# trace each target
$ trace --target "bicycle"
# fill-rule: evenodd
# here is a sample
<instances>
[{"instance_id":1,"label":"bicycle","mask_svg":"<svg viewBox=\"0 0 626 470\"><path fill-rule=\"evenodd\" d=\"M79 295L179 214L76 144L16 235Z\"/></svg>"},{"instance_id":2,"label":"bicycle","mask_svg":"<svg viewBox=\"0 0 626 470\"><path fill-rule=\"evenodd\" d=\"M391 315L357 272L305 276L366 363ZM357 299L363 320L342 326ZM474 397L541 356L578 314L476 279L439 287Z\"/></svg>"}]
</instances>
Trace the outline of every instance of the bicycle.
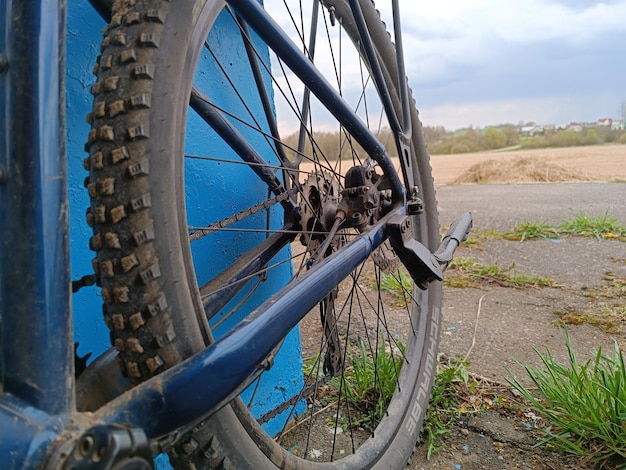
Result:
<instances>
[{"instance_id":1,"label":"bicycle","mask_svg":"<svg viewBox=\"0 0 626 470\"><path fill-rule=\"evenodd\" d=\"M3 391L0 401L0 454L9 468L151 468L153 455L166 451L174 468L397 468L406 464L419 437L436 369L443 271L472 225L469 213L459 218L440 242L433 181L419 119L405 79L398 2L393 0L395 47L371 0L312 2L311 12L288 16L277 23L255 0L212 1L118 0L113 6L97 62L85 166L91 203L86 219L93 228L94 272L72 286L95 283L102 289L104 320L110 330L112 348L95 360L74 382L70 311L63 134L63 2L55 3L52 18L42 18L43 2L12 2L10 31L22 39L0 44L10 52L0 60L3 84L11 90L2 103L12 132L2 139L8 158L0 177L3 237L1 296ZM319 333L298 392L254 418L255 398L287 337L307 315L319 317ZM255 114L227 72L232 65L228 52L250 64L246 76L264 112ZM369 369L374 381L367 393L374 409L361 409L352 382L357 372ZM385 278L402 282L398 264L403 264L417 287L401 287L401 298L395 300L380 287ZM331 118L336 121L335 149L324 149L312 127ZM243 192L223 168L230 166L252 172L258 182ZM329 456L312 453L311 434L328 431L334 442ZM296 115L293 140L282 139L279 120L284 108ZM214 53L212 45L232 40L234 45L223 57ZM341 52L334 56L314 35L321 30L327 44L339 44ZM202 89L208 73L218 76L224 86ZM273 273L284 269L292 279L286 284L273 281ZM247 249L234 260L226 253L236 243ZM269 420L281 423L276 439L266 431ZM294 426L310 426L301 439L292 440ZM397 165L380 140L389 135ZM195 175L203 192L185 191ZM223 33L224 23L238 31L237 39ZM356 62L345 59L344 46L354 50ZM33 71L38 71L38 93L32 94ZM339 63L353 66L345 76L337 72ZM206 248L224 247L208 261ZM267 10L275 16L284 14L284 7ZM97 2L100 10L109 15L107 2ZM235 205L223 195L235 191ZM213 154L216 140L226 144ZM382 384L383 368L390 382Z\"/></svg>"}]
</instances>

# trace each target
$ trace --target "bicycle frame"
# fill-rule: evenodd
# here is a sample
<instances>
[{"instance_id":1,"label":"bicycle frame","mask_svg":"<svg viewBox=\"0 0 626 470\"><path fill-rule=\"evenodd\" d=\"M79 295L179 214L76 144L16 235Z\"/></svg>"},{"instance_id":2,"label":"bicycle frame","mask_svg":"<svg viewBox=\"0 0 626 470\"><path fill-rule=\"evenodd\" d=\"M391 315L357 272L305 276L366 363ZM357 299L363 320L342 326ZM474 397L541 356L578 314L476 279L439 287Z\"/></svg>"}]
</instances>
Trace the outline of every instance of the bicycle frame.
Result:
<instances>
[{"instance_id":1,"label":"bicycle frame","mask_svg":"<svg viewBox=\"0 0 626 470\"><path fill-rule=\"evenodd\" d=\"M393 189L395 208L370 229L267 301L238 326L202 352L116 398L89 415L76 413L70 297L65 139L64 66L65 2L61 0L8 0L4 14L5 34L0 40L0 76L5 92L1 99L3 128L9 131L0 136L4 151L0 158L0 226L2 245L0 272L0 310L1 316L3 393L0 397L0 454L10 468L41 468L54 450L64 442L75 440L89 427L99 423L142 429L149 439L156 439L218 409L235 395L241 386L300 319L390 236L389 222L406 217L404 185L411 185L412 181L401 182L384 148L276 24L255 0L232 0L230 4L319 98L337 103L331 111L381 167ZM407 130L398 129L402 137L396 142L401 152L408 151ZM351 0L357 21L359 16L358 0ZM376 56L367 56L376 75ZM406 86L402 68L400 84Z\"/></svg>"}]
</instances>

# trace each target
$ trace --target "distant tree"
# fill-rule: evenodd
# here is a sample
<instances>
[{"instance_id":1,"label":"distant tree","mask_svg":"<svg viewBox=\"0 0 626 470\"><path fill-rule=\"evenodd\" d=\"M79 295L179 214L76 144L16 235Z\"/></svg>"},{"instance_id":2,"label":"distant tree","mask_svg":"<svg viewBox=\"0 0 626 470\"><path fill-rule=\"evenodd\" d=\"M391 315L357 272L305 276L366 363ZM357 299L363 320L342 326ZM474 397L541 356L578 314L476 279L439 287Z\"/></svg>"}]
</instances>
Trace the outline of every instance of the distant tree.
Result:
<instances>
[{"instance_id":1,"label":"distant tree","mask_svg":"<svg viewBox=\"0 0 626 470\"><path fill-rule=\"evenodd\" d=\"M505 133L501 130L494 127L489 127L482 133L482 144L481 146L487 149L496 149L505 147L507 142L507 137Z\"/></svg>"},{"instance_id":2,"label":"distant tree","mask_svg":"<svg viewBox=\"0 0 626 470\"><path fill-rule=\"evenodd\" d=\"M465 142L461 141L452 145L450 149L450 153L453 154L464 153L468 153L472 151L469 145Z\"/></svg>"},{"instance_id":3,"label":"distant tree","mask_svg":"<svg viewBox=\"0 0 626 470\"><path fill-rule=\"evenodd\" d=\"M546 137L529 137L524 139L520 140L520 144L521 148L526 149L544 148L550 146L550 143Z\"/></svg>"},{"instance_id":4,"label":"distant tree","mask_svg":"<svg viewBox=\"0 0 626 470\"><path fill-rule=\"evenodd\" d=\"M423 126L423 132L427 143L432 144L445 141L449 136L450 133L446 131L446 129L442 126Z\"/></svg>"},{"instance_id":5,"label":"distant tree","mask_svg":"<svg viewBox=\"0 0 626 470\"><path fill-rule=\"evenodd\" d=\"M580 145L581 143L581 139L580 134L571 129L569 129L564 131L558 132L553 135L550 140L551 144L558 147L566 147Z\"/></svg>"},{"instance_id":6,"label":"distant tree","mask_svg":"<svg viewBox=\"0 0 626 470\"><path fill-rule=\"evenodd\" d=\"M600 141L596 129L591 128L587 130L585 135L584 142L587 145L595 145L599 143Z\"/></svg>"},{"instance_id":7,"label":"distant tree","mask_svg":"<svg viewBox=\"0 0 626 470\"><path fill-rule=\"evenodd\" d=\"M596 126L593 130L595 131L598 138L598 143L605 143L614 141L617 137L619 133L613 130L608 126Z\"/></svg>"},{"instance_id":8,"label":"distant tree","mask_svg":"<svg viewBox=\"0 0 626 470\"><path fill-rule=\"evenodd\" d=\"M480 140L481 136L479 132L478 132L471 127L462 133L457 136L459 138L468 145L471 149L471 151L477 150L480 145Z\"/></svg>"},{"instance_id":9,"label":"distant tree","mask_svg":"<svg viewBox=\"0 0 626 470\"><path fill-rule=\"evenodd\" d=\"M610 142L626 143L626 130L614 130L606 126L599 126L580 132L569 130L547 130L542 136L520 136L517 127L511 123L494 127L489 127L482 132L476 129L470 128L449 132L443 126L425 127L423 129L430 155L476 152L518 145L526 149L600 144ZM315 132L313 136L307 135L302 153L308 158L315 154L322 154L332 158L341 155L342 159L354 162L363 162L367 157L365 151L343 130L334 132ZM385 147L392 158L398 156L394 137L389 128L384 128L376 133L376 137ZM290 159L294 159L299 135L295 133L284 138L285 150Z\"/></svg>"},{"instance_id":10,"label":"distant tree","mask_svg":"<svg viewBox=\"0 0 626 470\"><path fill-rule=\"evenodd\" d=\"M511 146L518 145L520 142L518 129L515 125L511 124L506 124L502 126L501 125L500 129L506 136L506 146Z\"/></svg>"},{"instance_id":11,"label":"distant tree","mask_svg":"<svg viewBox=\"0 0 626 470\"><path fill-rule=\"evenodd\" d=\"M444 141L432 144L428 144L429 153L432 155L450 154L452 145L453 145L452 140L449 138Z\"/></svg>"}]
</instances>

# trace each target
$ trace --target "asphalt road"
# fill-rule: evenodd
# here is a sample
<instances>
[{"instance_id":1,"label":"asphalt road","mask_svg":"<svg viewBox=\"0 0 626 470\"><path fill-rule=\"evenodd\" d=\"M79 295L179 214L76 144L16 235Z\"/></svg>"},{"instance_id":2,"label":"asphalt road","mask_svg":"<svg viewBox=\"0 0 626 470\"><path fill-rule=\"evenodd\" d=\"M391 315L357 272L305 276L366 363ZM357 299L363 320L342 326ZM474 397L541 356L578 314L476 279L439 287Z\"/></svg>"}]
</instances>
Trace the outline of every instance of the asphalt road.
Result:
<instances>
[{"instance_id":1,"label":"asphalt road","mask_svg":"<svg viewBox=\"0 0 626 470\"><path fill-rule=\"evenodd\" d=\"M542 369L542 365L535 351L549 351L555 359L565 364L568 359L562 333L557 326L557 313L562 312L578 315L603 315L615 310L612 317L618 322L626 298L606 295L611 279L626 279L626 243L616 239L600 239L581 237L563 237L559 239L540 239L523 242L494 237L473 245L463 244L455 256L476 260L478 264L498 266L507 271L553 279L559 287L514 289L485 281L470 288L444 287L443 318L440 351L450 357L455 356L468 359L468 371L503 384L512 373L524 383L531 384L524 369L517 361ZM437 189L441 224L447 226L461 211L472 211L475 225L477 229L505 231L522 222L544 222L556 226L580 212L594 216L607 214L626 226L626 183L561 183L441 186ZM488 469L533 468L542 470L558 468L592 468L581 460L546 454L531 446L518 444L515 440L491 437L496 421L516 430L526 428L524 423L508 415L478 413L470 418L480 425L472 427L465 424L467 417L455 425L443 450L430 459L426 459L426 446L421 445L408 468L412 470L461 468L466 469ZM626 323L615 333L609 333L588 322L567 325L569 337L580 362L595 356L598 346L610 352L616 342L626 349Z\"/></svg>"},{"instance_id":2,"label":"asphalt road","mask_svg":"<svg viewBox=\"0 0 626 470\"><path fill-rule=\"evenodd\" d=\"M604 298L600 293L608 284L607 272L620 279L626 277L626 243L616 239L599 239L583 237L563 237L559 239L538 239L526 242L496 238L473 245L462 245L455 256L470 258L484 265L493 265L527 275L546 277L554 280L562 287L555 289L513 289L487 283L475 289L444 288L444 331L440 349L447 354L463 356L478 333L470 362L472 371L502 381L506 367L514 366L513 356L527 360L535 359L532 347L562 349L562 340L554 325L555 311L569 311L587 314L624 302ZM626 226L626 183L585 183L443 186L438 191L441 224L445 226L461 211L468 210L474 215L474 228L485 230L508 231L520 222L544 222L556 226L580 212L594 216L607 214ZM581 351L589 351L600 345L610 348L614 338L590 325L578 325L571 329L572 338L578 342ZM477 331L475 325L481 308L482 312ZM481 296L486 296L480 308L478 303ZM624 342L623 333L617 336Z\"/></svg>"},{"instance_id":3,"label":"asphalt road","mask_svg":"<svg viewBox=\"0 0 626 470\"><path fill-rule=\"evenodd\" d=\"M607 213L626 225L626 183L609 183L586 182L578 183L503 184L442 186L437 189L441 225L448 225L460 212L467 211L473 212L474 226L482 229L509 230L517 223L526 222L545 222L557 226L565 219L572 219L579 211L595 216Z\"/></svg>"}]
</instances>

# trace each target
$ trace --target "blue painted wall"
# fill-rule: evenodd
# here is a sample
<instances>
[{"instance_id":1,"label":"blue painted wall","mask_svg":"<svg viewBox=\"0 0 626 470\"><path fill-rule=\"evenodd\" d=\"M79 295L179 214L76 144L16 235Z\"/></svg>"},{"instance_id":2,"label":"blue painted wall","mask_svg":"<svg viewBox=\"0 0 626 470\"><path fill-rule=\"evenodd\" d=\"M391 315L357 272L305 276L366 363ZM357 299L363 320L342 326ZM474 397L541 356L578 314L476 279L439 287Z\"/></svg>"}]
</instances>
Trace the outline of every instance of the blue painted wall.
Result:
<instances>
[{"instance_id":1,"label":"blue painted wall","mask_svg":"<svg viewBox=\"0 0 626 470\"><path fill-rule=\"evenodd\" d=\"M92 230L86 223L86 210L89 205L89 198L83 183L88 173L83 169L83 159L87 157L84 147L90 128L85 118L92 107L92 96L89 91L95 80L92 70L100 50L99 44L102 39L101 33L105 23L86 0L69 0L68 5L66 94L68 173L68 192L70 207L70 251L72 280L77 280L84 275L93 273L91 261L95 254L87 249ZM102 319L102 301L98 288L84 288L72 296L75 340L80 342L79 354L83 355L90 352L95 356L110 346L108 330Z\"/></svg>"},{"instance_id":2,"label":"blue painted wall","mask_svg":"<svg viewBox=\"0 0 626 470\"><path fill-rule=\"evenodd\" d=\"M82 183L86 175L82 162L86 155L83 146L90 128L84 119L92 106L92 98L88 90L95 80L92 71L99 48L104 22L91 7L87 0L70 0L68 10L67 63L67 138L71 239L72 280L92 272L91 263L93 253L86 249L91 232L85 221L85 211L89 204L88 195ZM267 189L249 169L241 166L235 171L224 173L225 165L216 164L212 170L191 163L186 165L187 202L190 224L201 224L204 219L216 220L257 202L266 195ZM275 367L265 376L255 399L254 413L258 415L297 393L302 384L300 335L296 328L289 336L276 360ZM73 296L75 340L80 343L79 354L93 353L94 357L109 347L108 331L102 320L100 292L95 288L84 288ZM213 51L221 56L234 76L239 90L255 114L262 116L262 110L249 70L245 64L247 59L238 33L226 18L220 18L212 35ZM231 262L256 239L263 238L264 234L225 234L216 242L194 246L195 265L196 273L200 280L209 278ZM212 155L224 158L235 158L231 150L219 142L208 127L191 112L189 117L187 147L188 154L206 154L206 148L211 149ZM211 98L220 105L230 104L241 107L240 101L224 84L223 76L206 53L202 60L208 65L195 79L205 89L219 87L221 91ZM291 274L291 263L286 263L272 273L254 294L251 306L259 305L277 285L285 285ZM265 426L269 433L280 431L283 419L278 418ZM271 215L271 226L277 228L282 225L282 217L279 210ZM258 149L268 149L267 145L256 136ZM249 311L242 311L229 322L235 322ZM289 257L288 249L283 251L277 261ZM272 163L277 163L269 151L265 157ZM230 303L236 306L237 298ZM241 132L249 132L242 127Z\"/></svg>"}]
</instances>

